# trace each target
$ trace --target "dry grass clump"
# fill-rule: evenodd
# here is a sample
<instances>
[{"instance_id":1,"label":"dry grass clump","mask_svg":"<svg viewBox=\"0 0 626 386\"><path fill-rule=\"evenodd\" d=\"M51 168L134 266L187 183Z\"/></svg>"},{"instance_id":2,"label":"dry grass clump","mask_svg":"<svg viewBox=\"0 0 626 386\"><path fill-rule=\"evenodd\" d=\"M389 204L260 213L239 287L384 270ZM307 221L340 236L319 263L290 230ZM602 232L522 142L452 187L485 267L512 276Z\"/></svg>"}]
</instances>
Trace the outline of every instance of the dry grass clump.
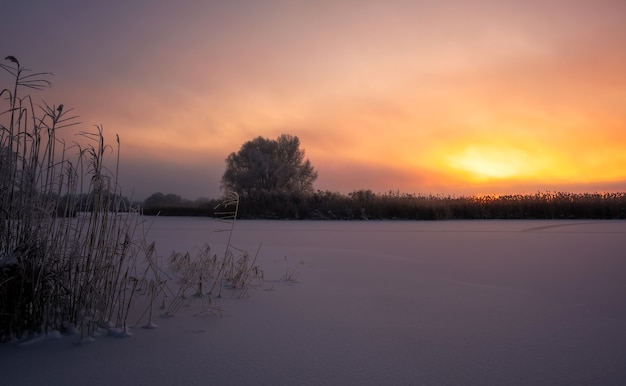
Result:
<instances>
[{"instance_id":1,"label":"dry grass clump","mask_svg":"<svg viewBox=\"0 0 626 386\"><path fill-rule=\"evenodd\" d=\"M200 314L221 315L222 309L214 302L214 297L221 298L225 289L238 298L247 296L250 287L259 287L263 285L263 271L255 264L261 245L253 258L247 252L232 245L232 238L239 205L239 197L235 192L230 192L216 209L221 221L227 225L228 237L224 255L213 254L208 244L200 248L194 256L189 253L182 253L174 252L169 259L169 267L176 276L178 288L172 299L166 307L165 316L172 316L184 305L188 305L195 299L202 299L202 308Z\"/></svg>"}]
</instances>

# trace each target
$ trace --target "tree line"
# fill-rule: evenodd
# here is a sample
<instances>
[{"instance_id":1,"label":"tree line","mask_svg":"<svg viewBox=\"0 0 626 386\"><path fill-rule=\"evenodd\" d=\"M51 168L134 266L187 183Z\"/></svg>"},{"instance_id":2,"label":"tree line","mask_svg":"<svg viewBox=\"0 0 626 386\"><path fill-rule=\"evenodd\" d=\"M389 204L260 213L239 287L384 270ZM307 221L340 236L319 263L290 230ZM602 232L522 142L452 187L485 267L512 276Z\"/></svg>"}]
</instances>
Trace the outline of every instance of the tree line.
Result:
<instances>
[{"instance_id":1,"label":"tree line","mask_svg":"<svg viewBox=\"0 0 626 386\"><path fill-rule=\"evenodd\" d=\"M245 219L301 219L324 220L442 220L481 219L626 219L626 193L588 193L578 194L562 192L539 192L527 195L459 196L408 194L395 191L384 193L375 193L370 190L359 190L346 194L319 190L308 194L259 192L245 197L240 202L238 217ZM221 199L206 199L194 201L181 199L174 202L162 203L147 199L143 209L145 215L184 216L213 216Z\"/></svg>"}]
</instances>

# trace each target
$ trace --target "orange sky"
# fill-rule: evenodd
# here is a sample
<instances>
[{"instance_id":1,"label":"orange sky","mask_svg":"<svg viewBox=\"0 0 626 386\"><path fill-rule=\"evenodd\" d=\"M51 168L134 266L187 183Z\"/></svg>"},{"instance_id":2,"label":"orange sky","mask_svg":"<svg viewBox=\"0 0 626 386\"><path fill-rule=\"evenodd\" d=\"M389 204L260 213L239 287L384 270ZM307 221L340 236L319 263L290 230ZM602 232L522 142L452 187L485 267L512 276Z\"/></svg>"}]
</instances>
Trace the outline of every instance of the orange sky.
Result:
<instances>
[{"instance_id":1,"label":"orange sky","mask_svg":"<svg viewBox=\"0 0 626 386\"><path fill-rule=\"evenodd\" d=\"M256 136L274 138L283 133L297 135L319 175L315 188L346 193L356 189L433 194L501 194L558 190L574 192L626 190L626 12L626 1L510 1L348 1L181 1L171 5L155 5L149 1L133 0L126 4L83 6L84 2L65 0L53 5L41 0L6 6L0 27L1 56L13 55L32 70L54 72L54 87L35 97L74 107L86 129L101 123L110 142L119 134L122 142L121 182L124 193L141 199L157 191L179 194L188 198L217 197L226 156Z\"/></svg>"}]
</instances>

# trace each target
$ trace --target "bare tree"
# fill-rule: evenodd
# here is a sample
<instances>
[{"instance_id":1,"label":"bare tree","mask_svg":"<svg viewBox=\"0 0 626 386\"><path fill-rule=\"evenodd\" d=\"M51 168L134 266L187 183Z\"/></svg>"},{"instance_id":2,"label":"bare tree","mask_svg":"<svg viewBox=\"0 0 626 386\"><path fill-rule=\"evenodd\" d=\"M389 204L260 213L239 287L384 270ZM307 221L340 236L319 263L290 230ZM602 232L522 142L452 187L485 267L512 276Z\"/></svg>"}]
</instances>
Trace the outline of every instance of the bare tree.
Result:
<instances>
[{"instance_id":1,"label":"bare tree","mask_svg":"<svg viewBox=\"0 0 626 386\"><path fill-rule=\"evenodd\" d=\"M300 142L297 136L282 134L275 140L259 137L245 143L237 153L231 153L226 159L226 169L222 179L222 189L235 191L243 195L248 195L258 192L291 193L309 193L313 191L313 183L318 175L308 159L304 159L305 153L300 147Z\"/></svg>"}]
</instances>

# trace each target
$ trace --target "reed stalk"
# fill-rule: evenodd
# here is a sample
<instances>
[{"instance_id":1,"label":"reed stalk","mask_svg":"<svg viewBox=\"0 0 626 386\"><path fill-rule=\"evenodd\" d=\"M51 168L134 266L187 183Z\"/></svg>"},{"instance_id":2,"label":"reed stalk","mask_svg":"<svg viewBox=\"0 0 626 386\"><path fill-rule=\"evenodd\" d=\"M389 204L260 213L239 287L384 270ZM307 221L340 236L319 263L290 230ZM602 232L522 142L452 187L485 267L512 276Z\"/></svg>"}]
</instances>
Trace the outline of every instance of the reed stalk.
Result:
<instances>
[{"instance_id":1,"label":"reed stalk","mask_svg":"<svg viewBox=\"0 0 626 386\"><path fill-rule=\"evenodd\" d=\"M0 92L4 109L0 109L0 341L83 325L82 334L87 337L97 320L117 314L117 323L125 327L134 291L126 295L123 290L137 280L129 275L131 265L142 251L134 233L140 216L128 212L117 183L119 168L119 138L117 138L117 162L113 173L105 167L105 154L111 147L105 143L102 126L97 126L95 132L81 132L81 144L69 147L58 136L59 131L79 123L72 111L61 105L35 104L29 94L21 95L25 91L38 91L50 86L49 73L34 73L22 66L16 58L8 55L0 68L14 78L13 84ZM76 157L72 157L71 149L77 149Z\"/></svg>"}]
</instances>

